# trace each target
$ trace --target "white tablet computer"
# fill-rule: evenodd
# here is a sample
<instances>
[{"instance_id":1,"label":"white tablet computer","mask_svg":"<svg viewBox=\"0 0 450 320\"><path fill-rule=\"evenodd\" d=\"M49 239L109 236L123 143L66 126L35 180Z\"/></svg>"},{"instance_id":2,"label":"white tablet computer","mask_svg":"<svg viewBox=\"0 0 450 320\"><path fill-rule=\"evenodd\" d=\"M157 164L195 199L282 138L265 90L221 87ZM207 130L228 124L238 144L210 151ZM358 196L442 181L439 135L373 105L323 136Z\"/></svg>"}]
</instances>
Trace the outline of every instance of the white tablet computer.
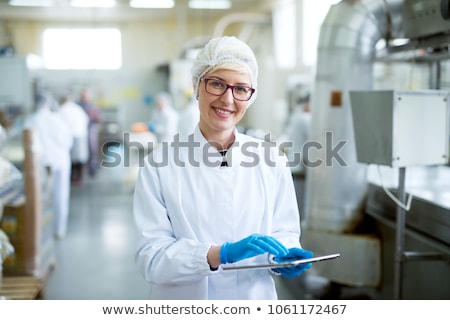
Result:
<instances>
[{"instance_id":1,"label":"white tablet computer","mask_svg":"<svg viewBox=\"0 0 450 320\"><path fill-rule=\"evenodd\" d=\"M281 268L292 267L297 266L301 264L311 263L328 260L337 258L341 255L338 253L332 254L305 259L295 260L287 262L277 263L276 262L272 263L261 264L245 265L222 265L219 267L223 270L234 270L245 269L268 268Z\"/></svg>"}]
</instances>

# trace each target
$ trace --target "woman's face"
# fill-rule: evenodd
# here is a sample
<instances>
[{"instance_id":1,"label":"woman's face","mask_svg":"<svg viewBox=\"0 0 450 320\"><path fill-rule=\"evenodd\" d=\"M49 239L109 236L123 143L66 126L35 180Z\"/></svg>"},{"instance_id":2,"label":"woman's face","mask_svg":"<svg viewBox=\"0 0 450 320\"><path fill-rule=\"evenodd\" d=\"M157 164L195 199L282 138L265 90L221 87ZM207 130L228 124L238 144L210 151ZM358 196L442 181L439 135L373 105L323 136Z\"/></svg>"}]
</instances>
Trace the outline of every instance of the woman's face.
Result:
<instances>
[{"instance_id":1,"label":"woman's face","mask_svg":"<svg viewBox=\"0 0 450 320\"><path fill-rule=\"evenodd\" d=\"M231 88L228 88L223 95L219 96L213 95L205 91L205 81L200 81L198 90L199 94L199 102L200 118L199 127L206 138L211 137L218 134L222 135L227 133L232 134L234 126L242 119L246 111L249 101L240 101L234 99ZM252 86L250 74L247 74L225 69L219 69L208 74L204 77L220 80L230 85L239 85Z\"/></svg>"}]
</instances>

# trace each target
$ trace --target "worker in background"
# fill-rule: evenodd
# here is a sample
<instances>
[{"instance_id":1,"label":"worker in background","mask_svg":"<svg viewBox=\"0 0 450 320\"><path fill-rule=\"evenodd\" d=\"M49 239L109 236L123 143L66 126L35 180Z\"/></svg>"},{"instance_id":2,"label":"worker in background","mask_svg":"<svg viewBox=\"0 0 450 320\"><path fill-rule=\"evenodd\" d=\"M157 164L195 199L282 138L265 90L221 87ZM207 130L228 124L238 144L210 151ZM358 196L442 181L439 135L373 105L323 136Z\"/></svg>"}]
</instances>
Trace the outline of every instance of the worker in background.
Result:
<instances>
[{"instance_id":1,"label":"worker in background","mask_svg":"<svg viewBox=\"0 0 450 320\"><path fill-rule=\"evenodd\" d=\"M177 111L173 108L171 96L166 92L160 92L156 97L155 107L153 110L152 116L148 126L149 130L155 134L157 138L157 142L159 143L172 141L174 136L174 135L178 133L178 121L179 117Z\"/></svg>"},{"instance_id":2,"label":"worker in background","mask_svg":"<svg viewBox=\"0 0 450 320\"><path fill-rule=\"evenodd\" d=\"M139 237L135 258L138 269L150 286L150 299L278 299L273 276L280 275L287 278L299 277L312 263L305 264L290 268L223 270L222 265L266 263L270 261L284 261L294 259L309 258L314 254L301 248L299 214L290 170L286 164L286 159L275 147L267 150L263 141L237 132L236 126L256 97L258 69L256 58L248 45L234 37L213 38L199 53L193 64L191 72L200 112L200 121L193 134L180 142L162 146L148 154L140 168L134 194L134 215Z\"/></svg>"},{"instance_id":3,"label":"worker in background","mask_svg":"<svg viewBox=\"0 0 450 320\"><path fill-rule=\"evenodd\" d=\"M303 93L305 94L295 96L294 103L291 113L288 118L287 126L278 141L280 146L291 145L282 149L286 155L290 164L291 171L293 175L294 182L301 218L305 217L303 211L305 191L305 177L308 158L307 149L305 145L310 140L311 124L310 99L309 93Z\"/></svg>"},{"instance_id":4,"label":"worker in background","mask_svg":"<svg viewBox=\"0 0 450 320\"><path fill-rule=\"evenodd\" d=\"M72 163L71 170L71 182L75 184L81 184L83 180L84 168L88 160L89 155L88 138L88 129L89 117L80 105L74 102L70 91L63 94L60 100L60 106L58 112L64 120L66 124L71 130L73 138L73 145L71 151L71 159Z\"/></svg>"},{"instance_id":5,"label":"worker in background","mask_svg":"<svg viewBox=\"0 0 450 320\"><path fill-rule=\"evenodd\" d=\"M180 110L179 115L178 128L178 132L180 135L180 137L188 136L189 134L193 133L199 121L199 110L197 101L193 94L192 90L187 90L186 93L187 102L184 107Z\"/></svg>"},{"instance_id":6,"label":"worker in background","mask_svg":"<svg viewBox=\"0 0 450 320\"><path fill-rule=\"evenodd\" d=\"M50 169L53 183L53 190L54 233L57 239L61 239L66 235L68 223L69 211L70 187L71 165L71 156L70 154L73 142L72 132L58 113L51 109L56 103L50 93L39 93L35 99L35 112L25 121L25 128L34 129L37 133L38 141L40 141L40 151L43 164Z\"/></svg>"},{"instance_id":7,"label":"worker in background","mask_svg":"<svg viewBox=\"0 0 450 320\"><path fill-rule=\"evenodd\" d=\"M309 94L305 94L297 98L293 107L291 114L289 115L287 125L282 135L279 139L280 142L289 142L293 145L282 150L286 153L287 157L291 164L291 171L295 174L305 174L305 166L307 162L307 155L304 149L305 144L310 140L311 123L310 100Z\"/></svg>"},{"instance_id":8,"label":"worker in background","mask_svg":"<svg viewBox=\"0 0 450 320\"><path fill-rule=\"evenodd\" d=\"M99 167L99 134L101 119L101 113L99 108L92 102L91 93L88 88L82 88L80 96L79 104L87 114L89 118L88 129L88 143L89 151L87 164L88 166L88 173L92 178L96 174Z\"/></svg>"}]
</instances>

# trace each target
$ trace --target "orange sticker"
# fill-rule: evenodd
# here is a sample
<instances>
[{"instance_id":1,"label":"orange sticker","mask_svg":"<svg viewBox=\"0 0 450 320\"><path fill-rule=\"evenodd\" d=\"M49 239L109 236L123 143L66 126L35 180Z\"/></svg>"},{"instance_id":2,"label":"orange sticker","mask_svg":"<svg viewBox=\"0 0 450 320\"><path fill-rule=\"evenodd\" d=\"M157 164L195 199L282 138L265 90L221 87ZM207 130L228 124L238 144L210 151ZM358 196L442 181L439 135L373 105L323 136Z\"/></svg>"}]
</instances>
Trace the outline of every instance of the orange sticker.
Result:
<instances>
[{"instance_id":1,"label":"orange sticker","mask_svg":"<svg viewBox=\"0 0 450 320\"><path fill-rule=\"evenodd\" d=\"M341 107L342 105L342 95L343 95L342 91L331 91L330 94L330 106L333 107Z\"/></svg>"}]
</instances>

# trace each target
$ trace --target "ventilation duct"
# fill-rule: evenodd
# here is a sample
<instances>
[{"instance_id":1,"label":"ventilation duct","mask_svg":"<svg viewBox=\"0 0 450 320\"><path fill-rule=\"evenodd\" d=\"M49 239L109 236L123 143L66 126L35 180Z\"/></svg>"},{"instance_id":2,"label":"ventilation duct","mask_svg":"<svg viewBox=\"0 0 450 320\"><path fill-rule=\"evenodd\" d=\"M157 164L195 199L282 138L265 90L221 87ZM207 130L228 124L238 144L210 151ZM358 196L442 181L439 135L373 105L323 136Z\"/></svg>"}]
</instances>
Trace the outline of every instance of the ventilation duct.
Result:
<instances>
[{"instance_id":1,"label":"ventilation duct","mask_svg":"<svg viewBox=\"0 0 450 320\"><path fill-rule=\"evenodd\" d=\"M398 15L401 11L402 1L362 0L344 0L331 7L321 27L318 48L317 64L312 99L312 139L318 147L310 149L308 158L312 163L307 170L304 225L309 229L337 232L351 232L358 224L362 218L362 208L367 186L366 165L357 163L355 146L353 140L353 132L350 103L348 92L352 90L368 90L372 88L373 70L376 43L381 39L388 37L396 31L395 24L400 25L401 19Z\"/></svg>"}]
</instances>

